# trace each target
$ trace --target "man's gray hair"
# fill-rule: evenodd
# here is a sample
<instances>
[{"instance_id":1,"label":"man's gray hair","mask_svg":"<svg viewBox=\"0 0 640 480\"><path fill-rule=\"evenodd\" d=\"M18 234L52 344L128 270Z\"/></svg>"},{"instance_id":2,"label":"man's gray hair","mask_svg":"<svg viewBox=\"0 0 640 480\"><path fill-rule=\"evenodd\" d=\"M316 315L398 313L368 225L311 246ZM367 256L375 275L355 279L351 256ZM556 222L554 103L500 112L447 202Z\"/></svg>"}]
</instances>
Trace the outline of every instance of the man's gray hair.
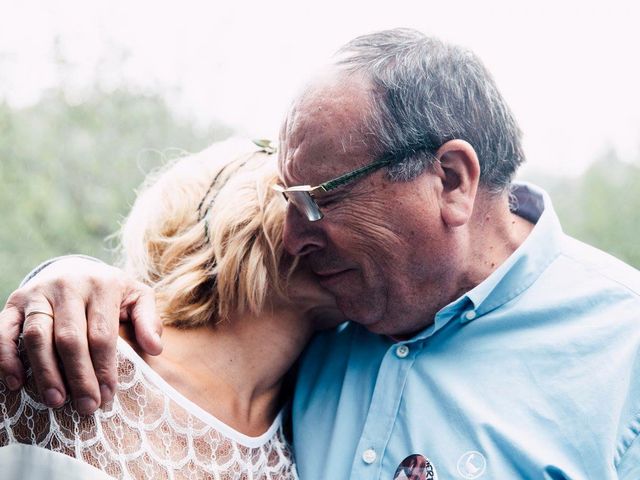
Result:
<instances>
[{"instance_id":1,"label":"man's gray hair","mask_svg":"<svg viewBox=\"0 0 640 480\"><path fill-rule=\"evenodd\" d=\"M441 145L452 139L462 139L470 143L477 152L481 168L480 182L492 192L502 192L509 186L517 168L525 159L521 144L521 132L512 113L499 92L490 74L475 54L458 46L449 45L414 30L404 28L378 32L358 37L345 45L338 51L335 64L348 72L361 74L373 82L374 96L369 128L383 154L398 158L398 163L389 169L390 178L401 181L413 179L434 163L434 155Z\"/></svg>"}]
</instances>

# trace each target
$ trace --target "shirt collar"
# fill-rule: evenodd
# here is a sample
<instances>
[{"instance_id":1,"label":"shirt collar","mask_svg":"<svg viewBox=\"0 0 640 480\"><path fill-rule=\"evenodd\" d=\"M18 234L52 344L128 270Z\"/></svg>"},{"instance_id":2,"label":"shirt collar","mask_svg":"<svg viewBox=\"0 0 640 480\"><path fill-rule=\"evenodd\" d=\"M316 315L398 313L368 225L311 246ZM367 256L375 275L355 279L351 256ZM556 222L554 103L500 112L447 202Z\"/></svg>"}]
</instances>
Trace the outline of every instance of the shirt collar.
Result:
<instances>
[{"instance_id":1,"label":"shirt collar","mask_svg":"<svg viewBox=\"0 0 640 480\"><path fill-rule=\"evenodd\" d=\"M475 318L494 310L515 297L531 286L560 252L560 242L563 235L559 220L553 208L550 198L546 192L540 188L529 183L521 182L514 184L512 191L514 206L514 213L534 223L534 228L522 244L512 253L510 257L482 282L465 295L473 304L476 314ZM470 320L463 317L463 323Z\"/></svg>"},{"instance_id":2,"label":"shirt collar","mask_svg":"<svg viewBox=\"0 0 640 480\"><path fill-rule=\"evenodd\" d=\"M528 237L499 267L482 282L471 290L440 310L435 317L434 323L414 337L413 341L431 336L454 318L459 317L462 323L467 323L501 306L530 287L551 262L556 258L560 251L560 243L563 233L549 196L543 189L526 182L514 182L512 189L513 212L535 224ZM471 310L475 311L473 315L462 314Z\"/></svg>"}]
</instances>

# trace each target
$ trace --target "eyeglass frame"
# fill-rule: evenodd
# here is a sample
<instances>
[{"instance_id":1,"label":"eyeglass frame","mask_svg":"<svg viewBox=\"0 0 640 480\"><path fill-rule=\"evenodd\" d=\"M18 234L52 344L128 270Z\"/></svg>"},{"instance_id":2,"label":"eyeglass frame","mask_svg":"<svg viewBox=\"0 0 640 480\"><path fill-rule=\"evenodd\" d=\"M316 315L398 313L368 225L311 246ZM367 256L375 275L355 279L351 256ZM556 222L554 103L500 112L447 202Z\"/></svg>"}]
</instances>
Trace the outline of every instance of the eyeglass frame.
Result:
<instances>
[{"instance_id":1,"label":"eyeglass frame","mask_svg":"<svg viewBox=\"0 0 640 480\"><path fill-rule=\"evenodd\" d=\"M292 204L297 210L311 222L315 222L320 220L325 217L315 199L320 198L332 190L345 185L363 177L389 165L394 163L393 158L386 157L330 180L322 183L316 186L304 185L289 187L284 187L278 184L272 185L272 189L282 194L287 202ZM287 193L304 194L302 198L305 204L308 208L306 212L303 206L298 205L295 201L291 200Z\"/></svg>"}]
</instances>

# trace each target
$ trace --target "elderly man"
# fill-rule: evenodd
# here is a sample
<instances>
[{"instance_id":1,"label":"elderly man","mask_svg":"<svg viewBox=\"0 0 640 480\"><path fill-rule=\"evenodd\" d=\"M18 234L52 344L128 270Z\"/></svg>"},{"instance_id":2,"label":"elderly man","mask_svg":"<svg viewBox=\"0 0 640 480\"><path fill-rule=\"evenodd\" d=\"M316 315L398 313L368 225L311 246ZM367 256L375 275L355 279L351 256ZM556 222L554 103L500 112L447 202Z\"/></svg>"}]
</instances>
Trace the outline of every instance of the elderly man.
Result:
<instances>
[{"instance_id":1,"label":"elderly man","mask_svg":"<svg viewBox=\"0 0 640 480\"><path fill-rule=\"evenodd\" d=\"M486 69L472 53L409 30L399 29L359 37L343 47L333 63L294 101L282 128L280 143L281 191L289 202L284 233L285 248L308 263L323 286L336 296L339 307L353 322L316 337L303 358L293 404L294 440L302 479L480 478L495 479L640 479L640 273L619 261L563 234L547 194L533 186L510 183L523 158L518 126ZM15 294L2 315L0 365L6 383L17 389L23 376L15 354L15 338L24 316L52 305L56 313L56 336L73 392L87 412L95 407L112 392L113 316L130 311L144 347L157 351L148 292L113 269L83 260L66 259L46 268ZM51 367L51 319L37 313L29 318L34 338L43 338L29 355L45 372L38 381L41 391L57 391L57 403L64 391L57 369ZM84 337L86 303L89 343ZM78 267L74 274L63 273L72 263ZM92 374L90 352L97 370L97 381ZM76 287L67 294L68 285L77 279Z\"/></svg>"}]
</instances>

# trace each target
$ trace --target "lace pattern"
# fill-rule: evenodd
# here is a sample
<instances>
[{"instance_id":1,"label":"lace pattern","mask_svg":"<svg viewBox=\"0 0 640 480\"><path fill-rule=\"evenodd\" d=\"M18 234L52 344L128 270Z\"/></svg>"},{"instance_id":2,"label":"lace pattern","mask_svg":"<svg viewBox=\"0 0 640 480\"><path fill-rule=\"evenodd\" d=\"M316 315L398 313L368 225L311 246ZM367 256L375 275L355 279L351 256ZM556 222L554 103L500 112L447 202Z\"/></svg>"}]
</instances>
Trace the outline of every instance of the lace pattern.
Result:
<instances>
[{"instance_id":1,"label":"lace pattern","mask_svg":"<svg viewBox=\"0 0 640 480\"><path fill-rule=\"evenodd\" d=\"M124 342L120 341L118 348L118 389L111 405L89 416L80 416L68 401L61 409L53 410L40 403L30 370L25 388L17 392L10 392L0 381L0 447L16 443L25 443L65 454L96 467L115 478L160 479L272 480L297 479L292 453L283 435L280 414L269 430L259 437L247 437L229 427L191 403L161 380Z\"/></svg>"}]
</instances>

